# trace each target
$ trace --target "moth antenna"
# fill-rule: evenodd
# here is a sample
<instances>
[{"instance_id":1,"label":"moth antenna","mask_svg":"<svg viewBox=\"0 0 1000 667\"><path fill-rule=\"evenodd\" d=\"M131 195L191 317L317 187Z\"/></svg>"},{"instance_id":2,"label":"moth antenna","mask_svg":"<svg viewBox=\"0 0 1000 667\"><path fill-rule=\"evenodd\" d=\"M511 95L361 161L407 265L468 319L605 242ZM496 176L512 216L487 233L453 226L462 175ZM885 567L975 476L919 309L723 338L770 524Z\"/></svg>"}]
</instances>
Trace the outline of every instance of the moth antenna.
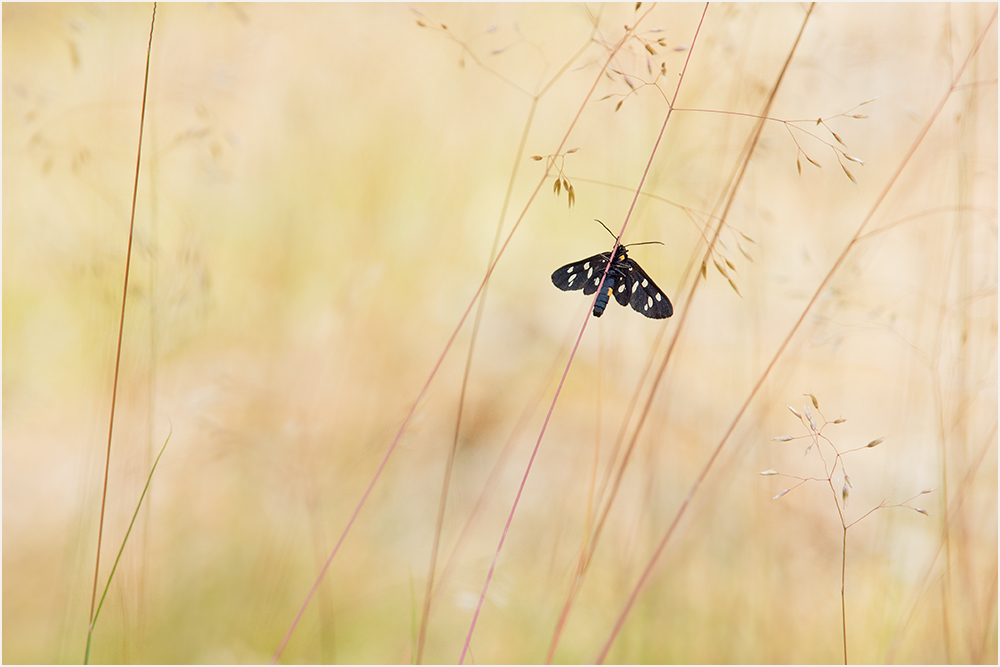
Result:
<instances>
[{"instance_id":1,"label":"moth antenna","mask_svg":"<svg viewBox=\"0 0 1000 667\"><path fill-rule=\"evenodd\" d=\"M666 245L662 242L658 241L650 241L646 242L641 242L624 245L628 247L639 245L650 244L655 244ZM598 222L615 238L616 242L618 242L618 238L599 218L594 220Z\"/></svg>"},{"instance_id":2,"label":"moth antenna","mask_svg":"<svg viewBox=\"0 0 1000 667\"><path fill-rule=\"evenodd\" d=\"M601 220L597 219L594 220L598 222L615 238L616 242L618 241L618 238Z\"/></svg>"}]
</instances>

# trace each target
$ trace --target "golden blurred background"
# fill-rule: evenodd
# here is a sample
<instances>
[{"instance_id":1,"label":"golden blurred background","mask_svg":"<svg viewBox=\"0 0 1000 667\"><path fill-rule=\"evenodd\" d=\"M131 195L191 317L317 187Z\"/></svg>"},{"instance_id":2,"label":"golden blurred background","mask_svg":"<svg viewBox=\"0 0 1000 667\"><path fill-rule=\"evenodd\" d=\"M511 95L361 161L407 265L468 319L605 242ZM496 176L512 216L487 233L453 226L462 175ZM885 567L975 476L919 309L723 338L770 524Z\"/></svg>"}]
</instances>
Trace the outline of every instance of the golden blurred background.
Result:
<instances>
[{"instance_id":1,"label":"golden blurred background","mask_svg":"<svg viewBox=\"0 0 1000 667\"><path fill-rule=\"evenodd\" d=\"M592 662L610 636L632 589L709 458L819 285L872 208L865 236L849 252L745 412L657 562L606 658L615 663L825 663L842 661L842 526L878 508L846 532L846 629L851 663L997 663L997 4L820 4L810 16L728 215L714 256L739 290L711 262L705 282L689 296L739 158L805 20L806 5L335 4L158 5L153 38L99 590L120 547L155 456L171 434L95 627L90 659L99 663L251 663L270 661L484 278L499 223L502 242L521 219L492 274L477 332L442 530L423 662L457 662L509 511L591 299L551 284L555 267L611 248L612 238L594 220L620 231L689 53L676 110L658 147L623 241L662 241L630 251L675 303L671 319L650 320L612 303L602 318L590 320L550 419L476 624L467 663L535 663L545 661L625 422L630 435L671 340L676 344L554 655L555 662ZM46 663L84 660L151 5L5 4L3 8L3 662ZM474 305L281 657L282 662L407 663L415 660L443 478L454 435L476 306ZM834 459L805 441L808 430L785 406L822 418L824 435L842 452L852 486L845 507L840 469L826 483L758 473L823 478ZM554 171L531 197L572 123L556 165L574 186L575 206L553 193ZM915 155L906 155L984 32L985 38ZM601 74L626 25L640 25Z\"/></svg>"}]
</instances>

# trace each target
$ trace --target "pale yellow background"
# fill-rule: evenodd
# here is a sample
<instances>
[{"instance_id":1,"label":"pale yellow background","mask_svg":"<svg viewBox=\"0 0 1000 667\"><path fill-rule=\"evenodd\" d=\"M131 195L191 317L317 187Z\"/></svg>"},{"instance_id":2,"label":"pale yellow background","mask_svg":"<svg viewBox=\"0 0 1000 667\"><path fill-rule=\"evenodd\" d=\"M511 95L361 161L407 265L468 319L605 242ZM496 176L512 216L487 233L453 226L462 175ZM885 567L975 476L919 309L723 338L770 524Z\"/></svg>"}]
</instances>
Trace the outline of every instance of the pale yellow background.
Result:
<instances>
[{"instance_id":1,"label":"pale yellow background","mask_svg":"<svg viewBox=\"0 0 1000 667\"><path fill-rule=\"evenodd\" d=\"M772 502L793 480L758 475L765 470L822 478L816 450L772 438L807 434L785 405L801 410L811 391L830 422L824 433L843 451L885 436L882 445L846 457L852 486L846 520L935 488L903 508L882 508L848 531L847 626L852 662L997 662L997 52L996 5L830 4L815 9L787 73L721 236L741 298L710 263L707 281L688 302L709 222L803 20L805 5L711 5L695 42L702 5L658 5L641 25L656 54L631 41L610 66L632 78L634 94L619 74L601 78L589 104L582 104L635 5L417 5L428 28L406 4L159 5L155 25L100 578L102 588L158 448L172 432L93 636L92 662L256 662L269 661L483 279L513 168L517 170L502 235L524 214L492 277L475 349L445 522L425 662L456 662L507 515L591 297L557 291L548 278L555 267L612 247L596 217L618 231L651 152L690 45L695 45L678 106L659 148L624 240L664 242L630 251L676 304L673 319L655 322L612 303L601 320L591 319L537 456L478 622L469 657L477 663L543 662L588 528L595 460L598 483L651 354L654 371L688 312L595 558L555 655L558 662L592 662L682 500L804 306L901 164L906 168L851 252L742 418L655 569L608 657L616 662L841 662L841 525L830 487L813 481ZM3 657L4 662L80 662L85 647L151 5L3 4ZM445 461L451 445L473 310L284 653L285 662L409 663L414 655ZM579 112L563 163L577 200L571 209L548 180L529 203L551 154ZM904 157L982 31L987 39L916 155ZM820 117L866 165L838 163Z\"/></svg>"}]
</instances>

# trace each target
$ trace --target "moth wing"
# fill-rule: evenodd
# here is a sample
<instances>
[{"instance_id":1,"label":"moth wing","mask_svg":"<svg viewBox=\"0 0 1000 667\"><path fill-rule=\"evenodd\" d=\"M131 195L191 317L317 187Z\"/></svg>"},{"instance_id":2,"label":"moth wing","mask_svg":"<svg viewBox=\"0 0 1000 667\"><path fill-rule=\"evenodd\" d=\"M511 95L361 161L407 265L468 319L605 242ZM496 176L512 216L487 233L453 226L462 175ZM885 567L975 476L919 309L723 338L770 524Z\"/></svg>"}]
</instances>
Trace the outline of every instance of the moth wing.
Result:
<instances>
[{"instance_id":1,"label":"moth wing","mask_svg":"<svg viewBox=\"0 0 1000 667\"><path fill-rule=\"evenodd\" d=\"M561 290L568 291L582 289L586 295L595 293L611 253L602 253L579 261L568 264L556 270L551 277L553 284Z\"/></svg>"},{"instance_id":2,"label":"moth wing","mask_svg":"<svg viewBox=\"0 0 1000 667\"><path fill-rule=\"evenodd\" d=\"M623 261L627 266L625 272L629 277L630 284L628 290L630 294L629 303L634 310L652 319L660 319L669 318L673 313L672 305L668 298L637 263L629 258Z\"/></svg>"}]
</instances>

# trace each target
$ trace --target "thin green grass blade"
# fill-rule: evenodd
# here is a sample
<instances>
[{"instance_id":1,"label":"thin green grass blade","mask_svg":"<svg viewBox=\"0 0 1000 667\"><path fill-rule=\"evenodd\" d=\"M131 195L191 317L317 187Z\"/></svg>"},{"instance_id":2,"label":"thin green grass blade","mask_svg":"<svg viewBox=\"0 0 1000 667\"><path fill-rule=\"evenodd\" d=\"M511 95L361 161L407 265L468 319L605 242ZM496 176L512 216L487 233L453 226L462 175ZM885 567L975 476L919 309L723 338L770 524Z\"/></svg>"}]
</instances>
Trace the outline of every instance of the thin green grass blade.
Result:
<instances>
[{"instance_id":1,"label":"thin green grass blade","mask_svg":"<svg viewBox=\"0 0 1000 667\"><path fill-rule=\"evenodd\" d=\"M158 463L166 448L172 433L172 427L163 445L153 464L129 525L113 565L90 626L88 630L87 645L83 664L89 664L89 655L92 641L93 631L114 575L147 492Z\"/></svg>"}]
</instances>

